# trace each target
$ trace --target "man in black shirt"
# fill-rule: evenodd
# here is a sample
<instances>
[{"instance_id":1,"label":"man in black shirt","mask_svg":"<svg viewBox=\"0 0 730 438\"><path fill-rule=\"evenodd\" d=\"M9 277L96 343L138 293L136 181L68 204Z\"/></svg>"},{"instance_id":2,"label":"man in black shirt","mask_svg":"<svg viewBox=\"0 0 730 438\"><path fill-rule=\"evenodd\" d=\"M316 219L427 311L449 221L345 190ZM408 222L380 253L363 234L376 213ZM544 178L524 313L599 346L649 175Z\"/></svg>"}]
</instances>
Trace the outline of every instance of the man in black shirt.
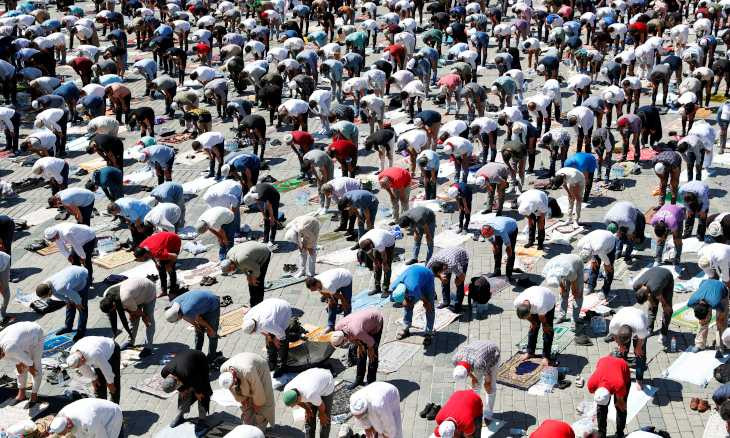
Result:
<instances>
[{"instance_id":1,"label":"man in black shirt","mask_svg":"<svg viewBox=\"0 0 730 438\"><path fill-rule=\"evenodd\" d=\"M368 136L365 141L365 149L368 151L375 149L378 153L380 161L380 171L385 170L385 162L387 157L388 163L388 167L393 167L394 141L396 135L394 130L392 128L388 127L376 131Z\"/></svg>"},{"instance_id":2,"label":"man in black shirt","mask_svg":"<svg viewBox=\"0 0 730 438\"><path fill-rule=\"evenodd\" d=\"M241 134L245 135L252 144L254 154L259 156L261 163L261 169L266 169L267 167L264 160L266 141L266 124L265 120L262 116L255 114L250 114L242 119L238 127L240 137ZM259 144L261 148L261 151L259 155Z\"/></svg>"},{"instance_id":3,"label":"man in black shirt","mask_svg":"<svg viewBox=\"0 0 730 438\"><path fill-rule=\"evenodd\" d=\"M277 228L279 224L279 215L278 211L280 203L280 195L276 188L271 183L259 183L247 194L244 197L244 203L250 206L256 203L263 215L264 229L263 242L270 244L270 246L274 245Z\"/></svg>"},{"instance_id":4,"label":"man in black shirt","mask_svg":"<svg viewBox=\"0 0 730 438\"><path fill-rule=\"evenodd\" d=\"M205 354L197 350L186 350L175 355L172 359L161 371L161 375L164 379L162 387L165 392L169 393L178 390L178 414L170 425L171 429L184 422L184 415L189 412L192 405L197 399L199 418L207 417L210 406L210 398L213 392L209 380L209 365Z\"/></svg>"},{"instance_id":5,"label":"man in black shirt","mask_svg":"<svg viewBox=\"0 0 730 438\"><path fill-rule=\"evenodd\" d=\"M671 271L662 267L659 266L650 268L634 281L633 288L636 294L636 300L638 304L643 304L648 300L649 304L648 313L648 324L650 332L653 330L660 302L662 307L663 317L661 328L662 342L666 344L668 333L668 328L673 312L672 305L674 282L674 278Z\"/></svg>"},{"instance_id":6,"label":"man in black shirt","mask_svg":"<svg viewBox=\"0 0 730 438\"><path fill-rule=\"evenodd\" d=\"M134 130L138 125L141 131L141 136L155 136L154 132L155 118L154 110L151 107L146 106L138 108L132 109L129 113L127 120L130 130Z\"/></svg>"},{"instance_id":7,"label":"man in black shirt","mask_svg":"<svg viewBox=\"0 0 730 438\"><path fill-rule=\"evenodd\" d=\"M106 161L108 165L115 167L122 171L123 171L123 156L124 148L123 143L120 138L106 134L95 134L91 139L86 151L89 154L97 153Z\"/></svg>"}]
</instances>

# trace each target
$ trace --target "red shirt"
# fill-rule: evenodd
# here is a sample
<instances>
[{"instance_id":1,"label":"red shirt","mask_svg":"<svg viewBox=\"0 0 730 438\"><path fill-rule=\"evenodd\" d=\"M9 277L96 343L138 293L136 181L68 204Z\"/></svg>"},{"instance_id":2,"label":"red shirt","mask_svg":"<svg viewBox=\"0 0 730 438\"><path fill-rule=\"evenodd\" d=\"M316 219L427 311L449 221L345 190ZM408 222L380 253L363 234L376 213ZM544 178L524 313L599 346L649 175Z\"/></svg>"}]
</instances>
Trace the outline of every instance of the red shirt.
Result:
<instances>
[{"instance_id":1,"label":"red shirt","mask_svg":"<svg viewBox=\"0 0 730 438\"><path fill-rule=\"evenodd\" d=\"M575 438L575 434L570 425L562 421L549 419L544 421L534 432L530 434L530 438Z\"/></svg>"},{"instance_id":2,"label":"red shirt","mask_svg":"<svg viewBox=\"0 0 730 438\"><path fill-rule=\"evenodd\" d=\"M406 47L400 44L393 44L389 46L388 46L385 51L390 53L393 57L398 59L402 59L404 58L406 54Z\"/></svg>"},{"instance_id":3,"label":"red shirt","mask_svg":"<svg viewBox=\"0 0 730 438\"><path fill-rule=\"evenodd\" d=\"M195 45L195 49L198 54L206 54L211 51L210 50L210 46L204 43L204 42L200 42Z\"/></svg>"},{"instance_id":4,"label":"red shirt","mask_svg":"<svg viewBox=\"0 0 730 438\"><path fill-rule=\"evenodd\" d=\"M587 383L589 392L593 393L600 387L606 388L610 393L623 398L627 396L627 390L630 379L630 371L627 363L625 360L612 356L607 356L600 359L597 363L594 371Z\"/></svg>"},{"instance_id":5,"label":"red shirt","mask_svg":"<svg viewBox=\"0 0 730 438\"><path fill-rule=\"evenodd\" d=\"M463 390L454 392L446 403L439 411L435 419L437 425L434 431L435 437L440 437L438 430L440 424L447 420L453 420L456 425L456 430L457 434L471 435L475 433L475 419L482 415L483 405L481 398L478 393L472 390Z\"/></svg>"},{"instance_id":6,"label":"red shirt","mask_svg":"<svg viewBox=\"0 0 730 438\"><path fill-rule=\"evenodd\" d=\"M337 159L341 161L344 161L357 155L357 146L352 142L346 139L338 139L333 141L329 147L329 151L334 151Z\"/></svg>"},{"instance_id":7,"label":"red shirt","mask_svg":"<svg viewBox=\"0 0 730 438\"><path fill-rule=\"evenodd\" d=\"M640 22L637 22L630 24L629 29L641 32L646 32L648 29L646 23Z\"/></svg>"},{"instance_id":8,"label":"red shirt","mask_svg":"<svg viewBox=\"0 0 730 438\"><path fill-rule=\"evenodd\" d=\"M170 258L171 254L179 255L181 248L181 239L175 232L159 232L152 235L140 243L139 247L147 249L153 258L162 260Z\"/></svg>"},{"instance_id":9,"label":"red shirt","mask_svg":"<svg viewBox=\"0 0 730 438\"><path fill-rule=\"evenodd\" d=\"M391 181L391 188L396 189L401 189L405 188L409 186L411 182L411 177L409 171L401 167L392 167L384 169L378 176L380 182L385 177L389 177Z\"/></svg>"},{"instance_id":10,"label":"red shirt","mask_svg":"<svg viewBox=\"0 0 730 438\"><path fill-rule=\"evenodd\" d=\"M310 150L312 145L314 144L314 139L311 134L305 131L300 131L298 130L291 133L293 139L293 143L299 145L305 152Z\"/></svg>"},{"instance_id":11,"label":"red shirt","mask_svg":"<svg viewBox=\"0 0 730 438\"><path fill-rule=\"evenodd\" d=\"M85 73L90 71L93 65L93 61L88 58L83 56L73 58L69 63L69 67L70 66L76 71L84 72Z\"/></svg>"}]
</instances>

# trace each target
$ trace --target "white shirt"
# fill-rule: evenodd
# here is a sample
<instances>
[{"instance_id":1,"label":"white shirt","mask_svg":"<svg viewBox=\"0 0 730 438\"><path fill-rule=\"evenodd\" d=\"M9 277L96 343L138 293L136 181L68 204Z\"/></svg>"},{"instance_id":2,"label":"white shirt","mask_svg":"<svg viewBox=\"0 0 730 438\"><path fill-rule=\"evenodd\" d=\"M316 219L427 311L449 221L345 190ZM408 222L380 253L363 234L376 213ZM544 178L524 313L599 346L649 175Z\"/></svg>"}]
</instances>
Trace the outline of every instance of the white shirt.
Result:
<instances>
[{"instance_id":1,"label":"white shirt","mask_svg":"<svg viewBox=\"0 0 730 438\"><path fill-rule=\"evenodd\" d=\"M284 391L296 389L300 397L300 402L309 403L317 407L321 405L323 396L328 396L334 392L335 386L334 379L330 371L322 368L311 368L300 373L285 386Z\"/></svg>"},{"instance_id":2,"label":"white shirt","mask_svg":"<svg viewBox=\"0 0 730 438\"><path fill-rule=\"evenodd\" d=\"M642 309L634 307L623 307L617 312L611 320L609 326L609 333L616 335L621 327L624 325L630 326L635 336L642 339L648 337L649 333L647 315Z\"/></svg>"},{"instance_id":3,"label":"white shirt","mask_svg":"<svg viewBox=\"0 0 730 438\"><path fill-rule=\"evenodd\" d=\"M356 77L347 80L343 83L342 88L343 93L347 94L356 93L367 90L368 86L368 82L367 78L361 77Z\"/></svg>"},{"instance_id":4,"label":"white shirt","mask_svg":"<svg viewBox=\"0 0 730 438\"><path fill-rule=\"evenodd\" d=\"M12 132L14 129L14 125L11 119L15 114L15 110L11 108L5 107L0 107L0 122L3 130L8 130Z\"/></svg>"},{"instance_id":5,"label":"white shirt","mask_svg":"<svg viewBox=\"0 0 730 438\"><path fill-rule=\"evenodd\" d=\"M514 306L516 307L526 301L530 302L530 314L544 315L555 307L556 298L552 291L548 288L540 286L532 286L520 293L514 300Z\"/></svg>"},{"instance_id":6,"label":"white shirt","mask_svg":"<svg viewBox=\"0 0 730 438\"><path fill-rule=\"evenodd\" d=\"M209 131L211 132L206 132L198 136L196 140L200 142L200 143L204 149L211 150L214 146L219 144L223 144L225 140L224 136L220 133L216 131Z\"/></svg>"},{"instance_id":7,"label":"white shirt","mask_svg":"<svg viewBox=\"0 0 730 438\"><path fill-rule=\"evenodd\" d=\"M595 117L592 110L590 108L579 106L574 108L566 114L566 118L570 118L572 116L577 116L577 123L573 127L577 133L579 129L582 129L585 133L593 127Z\"/></svg>"},{"instance_id":8,"label":"white shirt","mask_svg":"<svg viewBox=\"0 0 730 438\"><path fill-rule=\"evenodd\" d=\"M592 255L599 256L605 264L608 260L608 254L615 249L616 238L612 233L606 230L599 229L590 232L582 239L578 245L578 248L589 250Z\"/></svg>"},{"instance_id":9,"label":"white shirt","mask_svg":"<svg viewBox=\"0 0 730 438\"><path fill-rule=\"evenodd\" d=\"M152 208L145 216L143 220L144 223L153 225L156 228L166 231L175 231L175 224L180 220L181 210L179 206L173 203L160 203Z\"/></svg>"},{"instance_id":10,"label":"white shirt","mask_svg":"<svg viewBox=\"0 0 730 438\"><path fill-rule=\"evenodd\" d=\"M87 95L91 96L95 96L103 98L105 97L105 87L98 84L92 84L88 84L80 89Z\"/></svg>"},{"instance_id":11,"label":"white shirt","mask_svg":"<svg viewBox=\"0 0 730 438\"><path fill-rule=\"evenodd\" d=\"M241 190L242 190L239 183L233 180L228 179L215 184L208 188L204 194L203 199L209 207L223 206L230 209L240 207Z\"/></svg>"},{"instance_id":12,"label":"white shirt","mask_svg":"<svg viewBox=\"0 0 730 438\"><path fill-rule=\"evenodd\" d=\"M58 240L56 243L60 253L67 258L71 255L71 250L81 258L85 259L92 254L86 254L83 248L84 245L96 238L96 234L92 228L86 225L67 222L63 222L51 227L58 232Z\"/></svg>"},{"instance_id":13,"label":"white shirt","mask_svg":"<svg viewBox=\"0 0 730 438\"><path fill-rule=\"evenodd\" d=\"M71 348L70 353L72 354L78 351L82 354L85 359L85 363L78 368L79 372L86 377L96 379L95 369L99 369L105 378L107 382L113 382L115 375L110 363L110 361L115 349L115 343L111 338L99 336L87 336L77 341Z\"/></svg>"},{"instance_id":14,"label":"white shirt","mask_svg":"<svg viewBox=\"0 0 730 438\"><path fill-rule=\"evenodd\" d=\"M123 419L121 408L115 403L106 400L93 398L84 398L71 403L65 406L57 415L69 419L73 422L74 426L70 434L77 438L117 438L121 430Z\"/></svg>"},{"instance_id":15,"label":"white shirt","mask_svg":"<svg viewBox=\"0 0 730 438\"><path fill-rule=\"evenodd\" d=\"M634 204L628 201L620 201L613 204L609 210L605 213L604 222L607 224L614 221L619 227L626 227L629 233L633 233L635 226L635 221L637 213L637 209L635 208Z\"/></svg>"},{"instance_id":16,"label":"white shirt","mask_svg":"<svg viewBox=\"0 0 730 438\"><path fill-rule=\"evenodd\" d=\"M527 99L527 103L535 103L536 106L535 111L531 111L532 114L540 114L544 117L548 117L547 109L553 101L553 97L543 94L537 94Z\"/></svg>"},{"instance_id":17,"label":"white shirt","mask_svg":"<svg viewBox=\"0 0 730 438\"><path fill-rule=\"evenodd\" d=\"M287 301L277 298L270 298L263 301L250 309L244 316L243 321L252 320L256 322L255 332L262 334L270 334L281 340L286 339L285 331L292 316L292 312L291 307Z\"/></svg>"},{"instance_id":18,"label":"white shirt","mask_svg":"<svg viewBox=\"0 0 730 438\"><path fill-rule=\"evenodd\" d=\"M34 163L32 168L34 173L39 169L43 170L41 176L48 181L52 179L60 184L64 181L61 173L67 162L63 159L52 157L41 157Z\"/></svg>"},{"instance_id":19,"label":"white shirt","mask_svg":"<svg viewBox=\"0 0 730 438\"><path fill-rule=\"evenodd\" d=\"M536 214L541 215L548 212L548 197L546 193L540 190L531 189L522 193L517 200L518 204L518 212L524 216L528 216L531 214Z\"/></svg>"},{"instance_id":20,"label":"white shirt","mask_svg":"<svg viewBox=\"0 0 730 438\"><path fill-rule=\"evenodd\" d=\"M35 349L40 348L42 351L44 334L42 327L35 322L25 321L21 321L11 325L5 329L0 334L0 348L4 353L4 358L15 364L23 364L29 367L34 366L40 371L40 364L33 364L33 354Z\"/></svg>"},{"instance_id":21,"label":"white shirt","mask_svg":"<svg viewBox=\"0 0 730 438\"><path fill-rule=\"evenodd\" d=\"M56 139L56 135L48 129L40 129L32 132L28 135L28 139L34 138L39 140L41 149L51 150L55 148Z\"/></svg>"},{"instance_id":22,"label":"white shirt","mask_svg":"<svg viewBox=\"0 0 730 438\"><path fill-rule=\"evenodd\" d=\"M199 217L199 221L203 222L210 228L216 230L220 230L222 226L231 223L234 219L234 213L228 208L220 206L209 208Z\"/></svg>"},{"instance_id":23,"label":"white shirt","mask_svg":"<svg viewBox=\"0 0 730 438\"><path fill-rule=\"evenodd\" d=\"M569 78L567 88L571 90L583 89L584 88L590 86L592 81L590 76L583 74L575 74Z\"/></svg>"},{"instance_id":24,"label":"white shirt","mask_svg":"<svg viewBox=\"0 0 730 438\"><path fill-rule=\"evenodd\" d=\"M428 141L428 137L426 131L422 129L416 129L405 132L398 137L398 143L402 140L406 141L409 147L413 149L418 152L426 145Z\"/></svg>"},{"instance_id":25,"label":"white shirt","mask_svg":"<svg viewBox=\"0 0 730 438\"><path fill-rule=\"evenodd\" d=\"M348 269L340 268L334 268L321 273L315 277L318 280L322 283L322 290L335 293L340 289L352 285L352 275Z\"/></svg>"},{"instance_id":26,"label":"white shirt","mask_svg":"<svg viewBox=\"0 0 730 438\"><path fill-rule=\"evenodd\" d=\"M395 239L393 235L389 232L385 230L377 228L367 231L359 240L359 244L366 240L370 240L372 242L374 250L380 252L384 252L387 248L395 246Z\"/></svg>"},{"instance_id":27,"label":"white shirt","mask_svg":"<svg viewBox=\"0 0 730 438\"><path fill-rule=\"evenodd\" d=\"M480 134L488 134L497 130L498 126L497 122L493 119L489 117L481 117L473 119L471 126L480 126Z\"/></svg>"},{"instance_id":28,"label":"white shirt","mask_svg":"<svg viewBox=\"0 0 730 438\"><path fill-rule=\"evenodd\" d=\"M364 415L360 418L355 417L355 422L359 424L364 429L372 428L381 436L389 438L403 438L400 402L400 395L398 389L392 384L385 382L374 382L357 391L351 398L361 398L367 401L367 409Z\"/></svg>"},{"instance_id":29,"label":"white shirt","mask_svg":"<svg viewBox=\"0 0 730 438\"><path fill-rule=\"evenodd\" d=\"M333 199L338 200L342 198L347 192L354 190L359 190L362 186L360 181L356 179L348 177L338 177L333 179L328 182L332 187L332 195Z\"/></svg>"},{"instance_id":30,"label":"white shirt","mask_svg":"<svg viewBox=\"0 0 730 438\"><path fill-rule=\"evenodd\" d=\"M698 252L698 257L704 256L709 259L710 267L704 271L709 277L715 269L720 272L721 279L724 283L730 281L730 245L719 243L713 243L703 246Z\"/></svg>"},{"instance_id":31,"label":"white shirt","mask_svg":"<svg viewBox=\"0 0 730 438\"><path fill-rule=\"evenodd\" d=\"M297 99L291 99L284 102L279 108L279 112L282 108L286 110L289 116L296 116L300 115L305 114L309 111L309 107L308 103L303 100Z\"/></svg>"},{"instance_id":32,"label":"white shirt","mask_svg":"<svg viewBox=\"0 0 730 438\"><path fill-rule=\"evenodd\" d=\"M7 253L0 251L0 272L4 272L9 270L11 266L11 258Z\"/></svg>"},{"instance_id":33,"label":"white shirt","mask_svg":"<svg viewBox=\"0 0 730 438\"><path fill-rule=\"evenodd\" d=\"M585 186L585 177L582 172L574 168L564 167L557 171L555 176L563 175L565 176L564 181L568 187L575 185Z\"/></svg>"},{"instance_id":34,"label":"white shirt","mask_svg":"<svg viewBox=\"0 0 730 438\"><path fill-rule=\"evenodd\" d=\"M560 84L556 79L550 79L544 82L543 89L543 93L550 97L555 101L560 102L562 96L560 90L561 89Z\"/></svg>"},{"instance_id":35,"label":"white shirt","mask_svg":"<svg viewBox=\"0 0 730 438\"><path fill-rule=\"evenodd\" d=\"M145 277L139 277L135 278L130 278L119 283L119 297L124 309L130 312L136 311L142 305L156 300L156 284Z\"/></svg>"},{"instance_id":36,"label":"white shirt","mask_svg":"<svg viewBox=\"0 0 730 438\"><path fill-rule=\"evenodd\" d=\"M265 436L261 430L254 426L245 424L237 426L225 435L223 438L265 438Z\"/></svg>"},{"instance_id":37,"label":"white shirt","mask_svg":"<svg viewBox=\"0 0 730 438\"><path fill-rule=\"evenodd\" d=\"M216 77L216 71L212 68L204 66L199 66L192 72L197 73L197 81L201 83L205 83L210 81Z\"/></svg>"},{"instance_id":38,"label":"white shirt","mask_svg":"<svg viewBox=\"0 0 730 438\"><path fill-rule=\"evenodd\" d=\"M473 149L473 145L470 141L463 137L459 136L453 136L448 138L443 142L444 146L445 152L449 153L449 149L452 155L456 157L461 157L465 155L471 155Z\"/></svg>"},{"instance_id":39,"label":"white shirt","mask_svg":"<svg viewBox=\"0 0 730 438\"><path fill-rule=\"evenodd\" d=\"M607 87L602 95L603 99L607 102L611 104L617 104L621 103L625 101L625 94L624 90L620 87L615 85L610 85L612 86Z\"/></svg>"},{"instance_id":40,"label":"white shirt","mask_svg":"<svg viewBox=\"0 0 730 438\"><path fill-rule=\"evenodd\" d=\"M448 133L450 137L458 136L462 133L466 131L468 128L467 124L461 120L452 120L443 124L439 130L438 135L440 138L443 133Z\"/></svg>"},{"instance_id":41,"label":"white shirt","mask_svg":"<svg viewBox=\"0 0 730 438\"><path fill-rule=\"evenodd\" d=\"M408 82L401 90L406 93L410 97L418 97L425 98L426 96L425 91L425 87L422 81L418 79L415 79Z\"/></svg>"},{"instance_id":42,"label":"white shirt","mask_svg":"<svg viewBox=\"0 0 730 438\"><path fill-rule=\"evenodd\" d=\"M430 149L427 149L422 151L417 155L416 160L417 161L424 157L427 159L427 164L421 168L428 170L438 170L440 161L436 152Z\"/></svg>"},{"instance_id":43,"label":"white shirt","mask_svg":"<svg viewBox=\"0 0 730 438\"><path fill-rule=\"evenodd\" d=\"M508 123L519 121L523 120L522 113L519 107L512 106L510 107L506 107L500 112L506 116Z\"/></svg>"}]
</instances>

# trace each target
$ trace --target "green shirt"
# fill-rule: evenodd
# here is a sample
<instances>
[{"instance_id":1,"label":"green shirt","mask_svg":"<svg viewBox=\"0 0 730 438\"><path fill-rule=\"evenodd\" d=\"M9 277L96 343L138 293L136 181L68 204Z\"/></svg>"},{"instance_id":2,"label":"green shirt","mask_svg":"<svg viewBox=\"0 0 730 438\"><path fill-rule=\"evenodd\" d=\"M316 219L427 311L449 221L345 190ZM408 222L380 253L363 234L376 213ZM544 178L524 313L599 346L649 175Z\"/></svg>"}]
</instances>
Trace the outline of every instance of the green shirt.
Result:
<instances>
[{"instance_id":1,"label":"green shirt","mask_svg":"<svg viewBox=\"0 0 730 438\"><path fill-rule=\"evenodd\" d=\"M253 241L248 241L236 245L228 251L226 258L235 264L238 270L254 277L259 277L261 273L261 268L270 258L271 252L265 244Z\"/></svg>"}]
</instances>

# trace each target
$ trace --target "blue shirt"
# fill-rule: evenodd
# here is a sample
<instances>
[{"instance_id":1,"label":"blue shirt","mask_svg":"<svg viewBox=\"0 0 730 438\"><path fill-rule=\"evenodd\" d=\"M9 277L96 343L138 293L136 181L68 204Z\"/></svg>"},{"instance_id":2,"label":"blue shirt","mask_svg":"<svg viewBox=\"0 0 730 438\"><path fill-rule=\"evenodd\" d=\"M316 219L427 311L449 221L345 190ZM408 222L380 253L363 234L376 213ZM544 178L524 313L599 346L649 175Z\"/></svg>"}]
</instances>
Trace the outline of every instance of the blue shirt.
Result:
<instances>
[{"instance_id":1,"label":"blue shirt","mask_svg":"<svg viewBox=\"0 0 730 438\"><path fill-rule=\"evenodd\" d=\"M236 157L230 162L230 166L237 170L239 173L243 172L247 169L254 171L260 169L260 160L258 156L251 154L243 154Z\"/></svg>"},{"instance_id":2,"label":"blue shirt","mask_svg":"<svg viewBox=\"0 0 730 438\"><path fill-rule=\"evenodd\" d=\"M596 171L597 165L597 159L593 154L589 153L581 152L577 152L570 157L566 159L564 166L574 168L582 172L592 173Z\"/></svg>"},{"instance_id":3,"label":"blue shirt","mask_svg":"<svg viewBox=\"0 0 730 438\"><path fill-rule=\"evenodd\" d=\"M428 268L422 265L412 265L407 268L391 283L390 290L391 292L401 283L406 286L406 294L411 301L416 301L426 297L433 299L435 295L434 281L435 277L432 271Z\"/></svg>"},{"instance_id":4,"label":"blue shirt","mask_svg":"<svg viewBox=\"0 0 730 438\"><path fill-rule=\"evenodd\" d=\"M119 185L123 184L123 176L122 171L115 167L111 166L107 166L94 171L93 177L96 184L102 187L108 187L114 185Z\"/></svg>"},{"instance_id":5,"label":"blue shirt","mask_svg":"<svg viewBox=\"0 0 730 438\"><path fill-rule=\"evenodd\" d=\"M181 312L184 317L195 318L200 315L204 315L219 308L220 301L218 296L207 290L193 290L188 292L184 293L173 300L173 303L178 303L180 306Z\"/></svg>"},{"instance_id":6,"label":"blue shirt","mask_svg":"<svg viewBox=\"0 0 730 438\"><path fill-rule=\"evenodd\" d=\"M151 209L149 205L137 199L128 197L124 197L114 202L119 208L121 212L121 216L130 221L131 222L136 222L138 218L141 222Z\"/></svg>"},{"instance_id":7,"label":"blue shirt","mask_svg":"<svg viewBox=\"0 0 730 438\"><path fill-rule=\"evenodd\" d=\"M504 216L498 216L488 220L486 224L494 229L494 234L490 239L493 243L495 237L501 237L503 244L508 245L512 245L516 242L511 242L509 235L518 229L517 223L514 219Z\"/></svg>"},{"instance_id":8,"label":"blue shirt","mask_svg":"<svg viewBox=\"0 0 730 438\"><path fill-rule=\"evenodd\" d=\"M688 307L694 307L701 300L705 300L712 309L719 309L722 300L727 297L727 287L719 280L707 279L702 281L697 291L693 293L687 304Z\"/></svg>"},{"instance_id":9,"label":"blue shirt","mask_svg":"<svg viewBox=\"0 0 730 438\"><path fill-rule=\"evenodd\" d=\"M159 202L173 203L177 204L181 203L184 199L183 187L180 183L168 181L158 186L152 190L151 195L153 197Z\"/></svg>"},{"instance_id":10,"label":"blue shirt","mask_svg":"<svg viewBox=\"0 0 730 438\"><path fill-rule=\"evenodd\" d=\"M102 97L94 95L88 95L81 98L80 102L89 112L93 117L104 115L105 107L105 101Z\"/></svg>"},{"instance_id":11,"label":"blue shirt","mask_svg":"<svg viewBox=\"0 0 730 438\"><path fill-rule=\"evenodd\" d=\"M716 389L713 393L712 398L715 403L719 405L730 398L730 383L727 383Z\"/></svg>"},{"instance_id":12,"label":"blue shirt","mask_svg":"<svg viewBox=\"0 0 730 438\"><path fill-rule=\"evenodd\" d=\"M95 200L94 193L85 189L72 187L63 190L57 193L58 197L63 204L78 207L85 207L93 204Z\"/></svg>"},{"instance_id":13,"label":"blue shirt","mask_svg":"<svg viewBox=\"0 0 730 438\"><path fill-rule=\"evenodd\" d=\"M65 268L53 275L46 282L52 287L52 294L63 301L72 302L76 304L81 304L81 298L79 292L86 288L88 279L88 272L85 267L71 265Z\"/></svg>"},{"instance_id":14,"label":"blue shirt","mask_svg":"<svg viewBox=\"0 0 730 438\"><path fill-rule=\"evenodd\" d=\"M162 166L166 166L171 162L175 155L175 150L167 146L163 145L158 145L156 144L151 146L144 148L142 152L148 154L148 160L150 164L158 164Z\"/></svg>"},{"instance_id":15,"label":"blue shirt","mask_svg":"<svg viewBox=\"0 0 730 438\"><path fill-rule=\"evenodd\" d=\"M80 90L73 81L67 81L54 90L53 94L58 95L63 97L67 100L77 100L80 96Z\"/></svg>"},{"instance_id":16,"label":"blue shirt","mask_svg":"<svg viewBox=\"0 0 730 438\"><path fill-rule=\"evenodd\" d=\"M366 190L353 190L346 193L343 198L351 199L352 205L362 211L375 207L376 209L379 203L377 198L370 192Z\"/></svg>"}]
</instances>

